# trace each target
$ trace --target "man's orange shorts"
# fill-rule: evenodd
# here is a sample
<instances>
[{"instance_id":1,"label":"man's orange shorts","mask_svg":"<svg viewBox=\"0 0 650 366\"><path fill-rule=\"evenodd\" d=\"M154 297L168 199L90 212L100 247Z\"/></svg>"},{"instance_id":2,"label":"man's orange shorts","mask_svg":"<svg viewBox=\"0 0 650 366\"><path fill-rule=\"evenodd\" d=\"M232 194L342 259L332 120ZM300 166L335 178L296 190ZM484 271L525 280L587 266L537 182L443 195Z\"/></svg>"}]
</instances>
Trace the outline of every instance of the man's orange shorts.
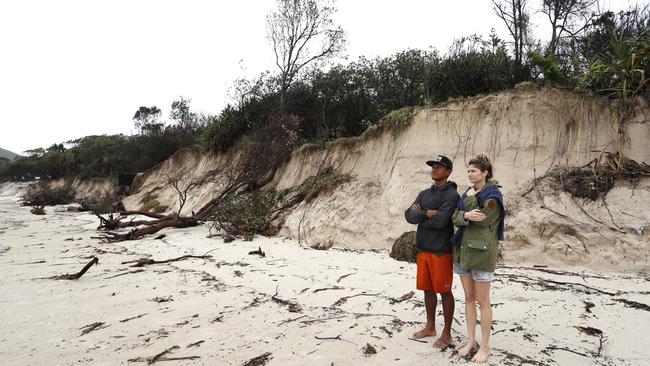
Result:
<instances>
[{"instance_id":1,"label":"man's orange shorts","mask_svg":"<svg viewBox=\"0 0 650 366\"><path fill-rule=\"evenodd\" d=\"M453 274L453 260L452 253L446 253L439 256L435 253L421 251L417 256L417 289L426 291L431 290L438 293L450 292L452 288Z\"/></svg>"}]
</instances>

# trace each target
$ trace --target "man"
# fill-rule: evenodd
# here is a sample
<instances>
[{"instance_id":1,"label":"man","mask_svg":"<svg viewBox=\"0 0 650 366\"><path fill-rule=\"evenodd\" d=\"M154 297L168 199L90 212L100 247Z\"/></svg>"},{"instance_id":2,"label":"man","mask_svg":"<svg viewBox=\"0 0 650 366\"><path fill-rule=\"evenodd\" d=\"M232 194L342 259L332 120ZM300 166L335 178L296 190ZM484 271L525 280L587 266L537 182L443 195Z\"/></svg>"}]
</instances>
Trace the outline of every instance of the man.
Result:
<instances>
[{"instance_id":1,"label":"man","mask_svg":"<svg viewBox=\"0 0 650 366\"><path fill-rule=\"evenodd\" d=\"M434 183L431 187L419 193L413 205L405 211L405 219L412 224L417 224L416 244L419 252L417 258L417 289L424 291L424 295L427 320L425 327L421 330L413 334L413 338L418 339L430 336L436 336L435 318L437 303L437 293L441 294L444 322L444 328L441 335L434 344L435 347L443 349L451 344L451 326L453 318L455 300L451 292L453 276L452 272L453 264L451 238L454 230L451 217L460 197L457 191L457 185L453 182L448 180L453 168L453 163L447 156L439 155L434 159L426 162L431 168L431 177Z\"/></svg>"}]
</instances>

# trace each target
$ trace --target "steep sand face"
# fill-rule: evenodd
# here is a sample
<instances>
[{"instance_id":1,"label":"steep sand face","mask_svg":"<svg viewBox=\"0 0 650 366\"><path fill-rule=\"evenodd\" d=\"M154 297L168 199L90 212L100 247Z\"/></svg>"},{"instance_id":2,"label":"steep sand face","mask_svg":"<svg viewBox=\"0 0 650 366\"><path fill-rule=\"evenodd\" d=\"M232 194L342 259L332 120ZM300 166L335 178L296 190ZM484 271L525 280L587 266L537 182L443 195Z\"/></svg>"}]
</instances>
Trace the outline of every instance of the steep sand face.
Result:
<instances>
[{"instance_id":1,"label":"steep sand face","mask_svg":"<svg viewBox=\"0 0 650 366\"><path fill-rule=\"evenodd\" d=\"M647 230L640 230L650 222L648 210L638 205L639 196L648 195L648 183L644 181L635 188L621 183L604 198L612 216L602 203L575 199L546 187L543 199L546 206L555 208L569 217L564 218L540 207L539 195L530 195L524 200L521 196L534 177L540 177L554 167L583 165L597 157L603 149L610 150L619 143L615 116L606 100L559 90L524 86L513 91L421 111L408 129L395 136L390 133L350 146L335 146L326 150L296 156L276 176L277 187L285 188L298 184L307 177L315 174L324 161L355 176L355 180L341 187L332 195L320 197L308 204L301 204L287 219L281 234L319 244L331 244L353 248L387 248L404 232L415 228L403 219L404 210L412 203L418 192L431 184L428 167L424 162L438 154L446 154L456 163L451 179L458 183L460 193L468 187L465 175L466 162L478 153L485 153L493 160L497 178L503 186L509 211L507 237L502 248L505 260L523 262L547 257L552 261L584 264L596 262L608 266L646 266ZM650 133L648 122L648 108L644 108L628 126L628 136L623 149L624 155L638 161L650 161L650 150L646 146ZM553 225L576 227L566 235L556 232L549 236ZM633 217L625 215L630 206L638 207ZM575 252L568 251L565 242L576 248ZM521 246L521 238L527 238L527 248Z\"/></svg>"},{"instance_id":2,"label":"steep sand face","mask_svg":"<svg viewBox=\"0 0 650 366\"><path fill-rule=\"evenodd\" d=\"M199 209L212 199L214 193L218 191L220 186L224 184L225 178L222 173L234 158L232 154L226 154L215 156L188 149L182 149L156 168L137 176L133 185L135 193L125 198L123 202L127 209L140 209L148 200L157 199L160 204L168 207L167 211L177 211L179 206L178 195L170 182L176 182L180 190L184 190L189 183L200 180L211 172L215 173L213 178L188 192L187 200L182 210L182 214L188 214Z\"/></svg>"},{"instance_id":3,"label":"steep sand face","mask_svg":"<svg viewBox=\"0 0 650 366\"><path fill-rule=\"evenodd\" d=\"M620 145L615 113L607 99L524 84L511 91L452 103L442 107L425 109L417 113L411 125L399 133L388 132L351 143L334 144L326 149L297 154L277 172L271 185L281 189L297 185L328 164L355 177L352 181L341 186L333 193L321 195L309 203L302 203L288 215L280 234L313 244L332 245L350 248L388 248L403 232L415 229L403 219L404 210L412 203L418 192L431 185L430 169L424 162L440 153L454 160L455 166L451 179L458 183L460 193L468 187L465 175L466 162L477 153L485 153L493 160L497 178L503 186L508 207L508 232L502 251L507 261L530 261L544 255L555 261L582 264L595 260L612 267L636 261L634 269L649 261L643 256L648 230L638 228L648 226L650 214L641 206L633 219L625 215L628 206L638 204L639 196L647 195L650 189L645 181L634 188L620 184L605 197L609 211L602 204L576 200L547 187L521 198L533 178L542 176L554 167L583 165L598 156L601 150L612 150ZM146 193L153 194L161 204L177 208L177 195L166 182L170 172L185 171L188 178L197 178L212 170L219 171L236 157L230 155L210 156L185 149L142 177L139 192L125 200L127 208L139 208ZM650 150L645 146L650 138L649 109L644 105L629 124L622 151L625 156L640 161L650 162ZM208 202L220 184L218 180L203 185L188 201L183 211L197 210ZM569 255L562 243L573 241L577 249L587 245L587 249ZM564 234L549 228L542 230L545 225L561 225L575 227ZM542 200L547 207L558 207L566 218L539 207ZM600 259L600 251L608 251L613 258ZM589 250L589 244L601 249ZM638 254L641 259L628 260ZM582 209L594 217L589 218Z\"/></svg>"},{"instance_id":4,"label":"steep sand face","mask_svg":"<svg viewBox=\"0 0 650 366\"><path fill-rule=\"evenodd\" d=\"M63 187L65 184L69 184L75 191L75 198L80 199L86 197L98 196L106 194L106 193L111 194L115 191L117 182L115 178L92 177L93 178L87 178L81 179L77 178L71 181L67 181L64 179L57 179L52 181L48 184L51 189Z\"/></svg>"}]
</instances>

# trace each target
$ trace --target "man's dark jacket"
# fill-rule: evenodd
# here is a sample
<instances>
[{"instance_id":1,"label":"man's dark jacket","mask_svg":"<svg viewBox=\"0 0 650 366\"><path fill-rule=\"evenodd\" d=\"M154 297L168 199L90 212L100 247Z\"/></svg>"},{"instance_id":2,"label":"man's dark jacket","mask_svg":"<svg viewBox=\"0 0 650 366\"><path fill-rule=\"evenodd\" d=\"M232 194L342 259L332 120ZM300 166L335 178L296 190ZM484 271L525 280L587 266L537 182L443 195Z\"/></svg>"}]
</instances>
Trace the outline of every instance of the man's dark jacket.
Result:
<instances>
[{"instance_id":1,"label":"man's dark jacket","mask_svg":"<svg viewBox=\"0 0 650 366\"><path fill-rule=\"evenodd\" d=\"M452 251L452 247L450 240L453 235L454 229L451 218L460 197L457 191L457 186L453 181L448 181L445 185L439 188L434 185L430 188L419 193L414 203L420 204L421 211L415 211L408 208L405 212L406 221L412 224L418 224L416 238L417 248L424 251L438 253L448 253ZM437 210L438 214L430 218L426 216L426 210Z\"/></svg>"}]
</instances>

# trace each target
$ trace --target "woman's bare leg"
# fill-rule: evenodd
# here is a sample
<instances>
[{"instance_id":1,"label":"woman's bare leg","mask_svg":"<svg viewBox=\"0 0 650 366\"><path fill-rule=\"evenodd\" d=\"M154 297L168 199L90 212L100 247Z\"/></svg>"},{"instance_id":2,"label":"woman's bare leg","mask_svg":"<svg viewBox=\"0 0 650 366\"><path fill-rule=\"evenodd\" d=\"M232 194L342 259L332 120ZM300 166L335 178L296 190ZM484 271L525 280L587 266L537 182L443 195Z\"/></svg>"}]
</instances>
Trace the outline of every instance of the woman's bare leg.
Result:
<instances>
[{"instance_id":1,"label":"woman's bare leg","mask_svg":"<svg viewBox=\"0 0 650 366\"><path fill-rule=\"evenodd\" d=\"M491 333L492 315L492 311L490 299L490 288L491 282L487 281L475 281L474 290L475 288L476 298L479 304L481 317L480 320L482 336L479 349L475 356L472 359L473 362L482 363L486 362L489 356L489 340Z\"/></svg>"},{"instance_id":2,"label":"woman's bare leg","mask_svg":"<svg viewBox=\"0 0 650 366\"><path fill-rule=\"evenodd\" d=\"M473 280L472 275L461 275L461 284L462 282L465 298L465 314L468 337L468 342L458 350L458 354L462 357L466 356L475 347L476 343L475 333L477 316L476 305L475 281Z\"/></svg>"}]
</instances>

